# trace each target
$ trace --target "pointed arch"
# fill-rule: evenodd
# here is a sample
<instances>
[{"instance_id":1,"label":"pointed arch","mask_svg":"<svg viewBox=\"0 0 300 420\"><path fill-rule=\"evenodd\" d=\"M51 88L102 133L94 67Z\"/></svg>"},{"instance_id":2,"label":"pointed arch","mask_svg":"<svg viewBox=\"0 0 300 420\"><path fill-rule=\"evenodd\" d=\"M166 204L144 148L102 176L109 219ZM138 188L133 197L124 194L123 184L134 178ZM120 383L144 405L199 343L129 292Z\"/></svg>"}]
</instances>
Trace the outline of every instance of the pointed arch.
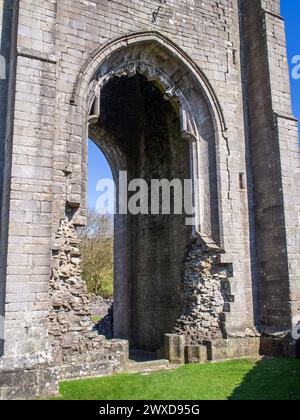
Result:
<instances>
[{"instance_id":1,"label":"pointed arch","mask_svg":"<svg viewBox=\"0 0 300 420\"><path fill-rule=\"evenodd\" d=\"M98 68L114 54L123 49L148 43L153 46L156 44L167 51L177 61L193 75L199 84L207 100L207 103L212 113L216 125L216 129L221 131L224 136L227 131L227 126L222 108L215 92L207 77L195 62L181 49L177 45L160 33L155 31L148 31L146 32L133 33L118 38L101 47L95 51L91 59L87 60L79 74L75 83L71 100L71 103L75 105L83 104L85 100L87 90L96 73Z\"/></svg>"},{"instance_id":2,"label":"pointed arch","mask_svg":"<svg viewBox=\"0 0 300 420\"><path fill-rule=\"evenodd\" d=\"M101 90L112 78L125 76L130 77L141 74L161 89L165 98L180 110L179 116L181 124L182 138L191 143L191 156L190 163L194 181L194 193L196 212L195 233L199 235L205 248L219 250L224 247L223 240L223 232L222 215L219 209L222 208L222 201L227 198L223 194L230 186L230 177L227 181L229 186L221 184L225 181L221 176L221 169L227 161L228 156L221 156L216 150L227 150L227 128L223 112L214 89L205 75L193 60L183 51L170 40L159 33L150 31L130 34L116 39L98 49L84 65L77 78L71 100L71 107L77 115L83 113L83 127L97 122L101 113Z\"/></svg>"}]
</instances>

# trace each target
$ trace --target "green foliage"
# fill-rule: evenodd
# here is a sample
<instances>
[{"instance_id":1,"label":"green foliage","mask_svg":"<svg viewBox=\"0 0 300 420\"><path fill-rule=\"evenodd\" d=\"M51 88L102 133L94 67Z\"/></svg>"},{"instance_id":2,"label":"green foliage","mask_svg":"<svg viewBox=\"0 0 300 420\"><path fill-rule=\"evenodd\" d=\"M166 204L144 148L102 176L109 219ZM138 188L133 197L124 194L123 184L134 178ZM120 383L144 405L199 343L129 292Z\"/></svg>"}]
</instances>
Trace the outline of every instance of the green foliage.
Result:
<instances>
[{"instance_id":1,"label":"green foliage","mask_svg":"<svg viewBox=\"0 0 300 420\"><path fill-rule=\"evenodd\" d=\"M81 245L83 278L87 285L89 292L107 298L111 298L113 294L114 271L113 268L114 261L113 240L107 239L107 240L83 239Z\"/></svg>"},{"instance_id":2,"label":"green foliage","mask_svg":"<svg viewBox=\"0 0 300 420\"><path fill-rule=\"evenodd\" d=\"M102 319L101 316L97 315L93 315L95 316L92 316L92 322L95 324L99 323Z\"/></svg>"},{"instance_id":3,"label":"green foliage","mask_svg":"<svg viewBox=\"0 0 300 420\"><path fill-rule=\"evenodd\" d=\"M188 365L172 371L164 371L145 376L140 374L129 375L125 374L101 378L62 383L60 389L62 400L196 400L300 400L300 360L275 359L267 361L256 362L248 360L233 361L215 364L199 365Z\"/></svg>"},{"instance_id":4,"label":"green foliage","mask_svg":"<svg viewBox=\"0 0 300 420\"><path fill-rule=\"evenodd\" d=\"M90 209L88 216L88 222L86 227L79 232L81 239L81 243L80 247L82 254L82 265L81 263L83 279L86 283L89 292L107 298L112 298L113 294L114 274L114 247L113 236L112 219L108 216L103 216L99 215L94 211Z\"/></svg>"}]
</instances>

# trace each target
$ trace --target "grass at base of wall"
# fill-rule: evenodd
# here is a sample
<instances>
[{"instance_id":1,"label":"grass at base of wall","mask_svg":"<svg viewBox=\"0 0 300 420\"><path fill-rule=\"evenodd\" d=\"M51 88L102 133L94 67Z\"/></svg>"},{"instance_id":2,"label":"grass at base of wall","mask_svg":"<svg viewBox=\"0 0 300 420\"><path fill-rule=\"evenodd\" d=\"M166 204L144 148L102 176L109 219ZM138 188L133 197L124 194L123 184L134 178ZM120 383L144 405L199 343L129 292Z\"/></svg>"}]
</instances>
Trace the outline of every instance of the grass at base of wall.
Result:
<instances>
[{"instance_id":1,"label":"grass at base of wall","mask_svg":"<svg viewBox=\"0 0 300 420\"><path fill-rule=\"evenodd\" d=\"M243 360L201 365L189 365L181 367L175 370L158 372L149 375L137 374L123 374L107 377L69 382L63 382L60 387L62 397L56 399L67 400L204 400L300 400L300 360L280 359L260 361Z\"/></svg>"}]
</instances>

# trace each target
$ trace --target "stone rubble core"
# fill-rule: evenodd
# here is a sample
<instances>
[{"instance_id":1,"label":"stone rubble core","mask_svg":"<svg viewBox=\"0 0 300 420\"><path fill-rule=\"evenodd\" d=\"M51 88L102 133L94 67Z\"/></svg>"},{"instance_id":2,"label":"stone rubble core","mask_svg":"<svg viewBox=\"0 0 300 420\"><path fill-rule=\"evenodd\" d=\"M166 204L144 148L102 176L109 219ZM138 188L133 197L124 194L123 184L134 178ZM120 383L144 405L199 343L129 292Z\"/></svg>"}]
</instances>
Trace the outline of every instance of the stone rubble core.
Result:
<instances>
[{"instance_id":1,"label":"stone rubble core","mask_svg":"<svg viewBox=\"0 0 300 420\"><path fill-rule=\"evenodd\" d=\"M192 346L206 343L212 340L233 338L260 337L260 335L256 328L251 329L249 328L236 334L227 332L226 327L226 312L230 312L230 305L235 299L231 292L229 277L233 274L230 271L230 265L222 265L219 263L220 257L220 252L212 251L203 251L199 244L194 244L191 249L184 264L184 269L182 290L183 314L178 320L177 324L173 332L176 334L185 336L186 345Z\"/></svg>"},{"instance_id":2,"label":"stone rubble core","mask_svg":"<svg viewBox=\"0 0 300 420\"><path fill-rule=\"evenodd\" d=\"M53 256L52 273L50 283L50 300L49 323L48 333L49 335L49 342L52 348L54 361L57 363L67 363L89 361L94 362L104 355L110 347L110 342L104 337L93 331L92 315L91 310L91 298L87 291L87 287L81 276L81 255L79 247L80 241L77 236L76 229L72 221L67 217L62 220L56 235Z\"/></svg>"},{"instance_id":3,"label":"stone rubble core","mask_svg":"<svg viewBox=\"0 0 300 420\"><path fill-rule=\"evenodd\" d=\"M225 315L224 310L226 297L225 290L225 286L228 282L228 273L226 269L220 269L218 262L219 254L208 252L204 252L195 244L189 253L184 265L183 285L182 289L183 299L183 314L178 320L177 325L173 331L178 334L186 336L186 343L190 345L202 344L206 340L218 338L226 338L225 323Z\"/></svg>"}]
</instances>

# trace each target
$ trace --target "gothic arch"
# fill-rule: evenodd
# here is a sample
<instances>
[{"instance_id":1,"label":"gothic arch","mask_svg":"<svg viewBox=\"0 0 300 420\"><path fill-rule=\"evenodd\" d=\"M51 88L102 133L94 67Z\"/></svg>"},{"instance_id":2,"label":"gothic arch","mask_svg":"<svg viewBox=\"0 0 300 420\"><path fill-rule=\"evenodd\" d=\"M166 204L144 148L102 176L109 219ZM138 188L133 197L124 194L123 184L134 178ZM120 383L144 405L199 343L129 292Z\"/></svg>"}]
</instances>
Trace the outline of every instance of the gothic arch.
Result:
<instances>
[{"instance_id":1,"label":"gothic arch","mask_svg":"<svg viewBox=\"0 0 300 420\"><path fill-rule=\"evenodd\" d=\"M194 75L206 98L215 121L216 129L221 131L225 135L227 127L223 111L214 89L205 75L197 65L185 52L169 39L158 32L151 31L129 34L116 39L101 47L95 51L91 59L87 60L79 74L75 83L71 100L71 104L77 105L85 103L86 93L89 89L89 85L99 67L109 57L114 53L128 47L146 43L157 44L164 49L190 71Z\"/></svg>"},{"instance_id":2,"label":"gothic arch","mask_svg":"<svg viewBox=\"0 0 300 420\"><path fill-rule=\"evenodd\" d=\"M191 167L195 184L194 188L195 204L197 210L195 233L199 234L205 246L215 249L222 247L221 240L222 236L222 226L219 212L222 188L219 175L222 164L216 151L220 149L220 142L226 143L226 133L227 129L224 116L220 104L212 87L206 77L196 64L180 49L172 42L157 32L142 32L124 36L113 41L97 50L91 59L85 64L77 78L71 100L74 109L79 113L83 112L83 126L88 127L89 124L98 120L101 112L101 90L112 78L125 76L132 77L137 74L141 74L160 88L166 99L175 105L179 106L182 137L191 143ZM217 219L216 224L210 222Z\"/></svg>"}]
</instances>

